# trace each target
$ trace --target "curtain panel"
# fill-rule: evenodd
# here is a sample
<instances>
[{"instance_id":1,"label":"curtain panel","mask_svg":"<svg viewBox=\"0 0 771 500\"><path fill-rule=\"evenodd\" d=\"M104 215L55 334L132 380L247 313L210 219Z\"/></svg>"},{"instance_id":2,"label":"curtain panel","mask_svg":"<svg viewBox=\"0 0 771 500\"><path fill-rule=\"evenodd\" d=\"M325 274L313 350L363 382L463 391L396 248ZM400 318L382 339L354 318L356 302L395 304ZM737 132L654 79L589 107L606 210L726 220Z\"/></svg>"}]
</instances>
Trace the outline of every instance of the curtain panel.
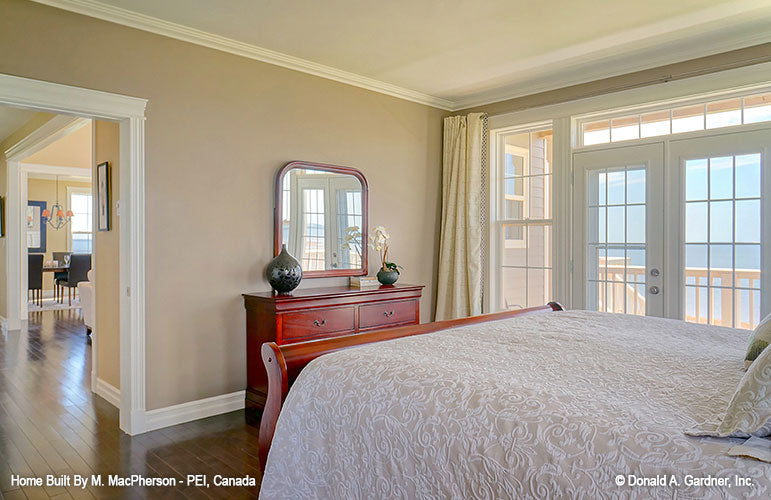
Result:
<instances>
[{"instance_id":1,"label":"curtain panel","mask_svg":"<svg viewBox=\"0 0 771 500\"><path fill-rule=\"evenodd\" d=\"M483 113L473 113L466 116L447 117L444 121L442 195L442 211L437 288L436 321L482 314L482 238L483 234L482 213L483 169L483 147L487 116Z\"/></svg>"}]
</instances>

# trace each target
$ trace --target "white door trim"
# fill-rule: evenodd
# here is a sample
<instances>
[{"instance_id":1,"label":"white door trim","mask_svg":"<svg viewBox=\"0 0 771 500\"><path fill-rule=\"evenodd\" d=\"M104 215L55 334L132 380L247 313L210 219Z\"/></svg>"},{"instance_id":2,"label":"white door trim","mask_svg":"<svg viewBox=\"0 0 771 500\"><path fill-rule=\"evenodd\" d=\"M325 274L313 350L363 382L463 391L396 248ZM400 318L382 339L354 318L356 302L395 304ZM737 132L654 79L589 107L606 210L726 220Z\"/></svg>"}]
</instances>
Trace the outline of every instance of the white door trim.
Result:
<instances>
[{"instance_id":1,"label":"white door trim","mask_svg":"<svg viewBox=\"0 0 771 500\"><path fill-rule=\"evenodd\" d=\"M0 74L0 103L13 106L90 118L120 121L121 142L120 147L120 191L121 209L120 240L120 276L121 296L120 329L120 429L131 435L145 432L145 231L145 201L144 196L145 174L145 110L148 100L8 75ZM15 205L9 202L9 223L9 234L14 225L20 235L21 218ZM13 177L9 163L9 195L15 187L18 194L19 176ZM7 266L15 262L10 259L12 252L8 252Z\"/></svg>"}]
</instances>

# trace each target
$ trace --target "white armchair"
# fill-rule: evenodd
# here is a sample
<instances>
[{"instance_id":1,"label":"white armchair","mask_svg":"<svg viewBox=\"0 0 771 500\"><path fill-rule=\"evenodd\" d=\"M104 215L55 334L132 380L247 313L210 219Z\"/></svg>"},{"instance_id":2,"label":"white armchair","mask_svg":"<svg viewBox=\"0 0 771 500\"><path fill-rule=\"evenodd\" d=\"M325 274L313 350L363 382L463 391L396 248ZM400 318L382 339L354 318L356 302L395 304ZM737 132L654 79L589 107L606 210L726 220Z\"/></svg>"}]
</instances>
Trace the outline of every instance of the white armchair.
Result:
<instances>
[{"instance_id":1,"label":"white armchair","mask_svg":"<svg viewBox=\"0 0 771 500\"><path fill-rule=\"evenodd\" d=\"M86 327L87 335L90 335L95 325L95 313L94 302L95 302L93 281L94 283L94 272L93 269L87 272L88 281L79 282L77 286L80 299L83 320Z\"/></svg>"}]
</instances>

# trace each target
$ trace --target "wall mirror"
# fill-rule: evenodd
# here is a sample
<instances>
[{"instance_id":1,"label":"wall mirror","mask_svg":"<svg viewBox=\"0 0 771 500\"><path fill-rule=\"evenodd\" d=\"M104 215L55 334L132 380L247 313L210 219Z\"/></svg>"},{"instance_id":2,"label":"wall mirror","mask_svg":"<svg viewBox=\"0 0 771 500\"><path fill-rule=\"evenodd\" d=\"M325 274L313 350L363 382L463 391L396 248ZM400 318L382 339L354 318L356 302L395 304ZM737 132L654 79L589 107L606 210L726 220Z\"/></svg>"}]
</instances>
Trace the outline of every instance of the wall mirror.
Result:
<instances>
[{"instance_id":1,"label":"wall mirror","mask_svg":"<svg viewBox=\"0 0 771 500\"><path fill-rule=\"evenodd\" d=\"M367 275L367 253L368 189L366 180L361 172L353 168L305 162L291 162L281 169L277 177L276 190L274 254L278 255L284 243L288 252L301 263L304 278Z\"/></svg>"}]
</instances>

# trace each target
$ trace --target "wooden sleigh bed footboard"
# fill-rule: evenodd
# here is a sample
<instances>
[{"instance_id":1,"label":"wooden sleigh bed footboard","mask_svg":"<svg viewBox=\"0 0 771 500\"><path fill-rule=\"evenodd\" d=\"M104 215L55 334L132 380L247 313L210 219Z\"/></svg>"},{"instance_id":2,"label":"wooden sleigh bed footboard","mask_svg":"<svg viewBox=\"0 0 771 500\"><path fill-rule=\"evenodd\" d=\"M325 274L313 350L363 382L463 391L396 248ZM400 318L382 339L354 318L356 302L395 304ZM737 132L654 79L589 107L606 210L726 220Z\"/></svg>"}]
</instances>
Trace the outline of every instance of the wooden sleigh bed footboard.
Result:
<instances>
[{"instance_id":1,"label":"wooden sleigh bed footboard","mask_svg":"<svg viewBox=\"0 0 771 500\"><path fill-rule=\"evenodd\" d=\"M268 385L268 393L259 428L259 455L261 467L264 471L268 453L274 434L281 408L290 388L303 368L312 360L322 355L344 349L398 338L434 332L461 326L498 320L523 315L565 310L563 306L556 302L550 302L544 306L477 316L395 328L366 333L319 340L296 343L279 346L273 342L264 343L261 350L262 358L267 371Z\"/></svg>"}]
</instances>

